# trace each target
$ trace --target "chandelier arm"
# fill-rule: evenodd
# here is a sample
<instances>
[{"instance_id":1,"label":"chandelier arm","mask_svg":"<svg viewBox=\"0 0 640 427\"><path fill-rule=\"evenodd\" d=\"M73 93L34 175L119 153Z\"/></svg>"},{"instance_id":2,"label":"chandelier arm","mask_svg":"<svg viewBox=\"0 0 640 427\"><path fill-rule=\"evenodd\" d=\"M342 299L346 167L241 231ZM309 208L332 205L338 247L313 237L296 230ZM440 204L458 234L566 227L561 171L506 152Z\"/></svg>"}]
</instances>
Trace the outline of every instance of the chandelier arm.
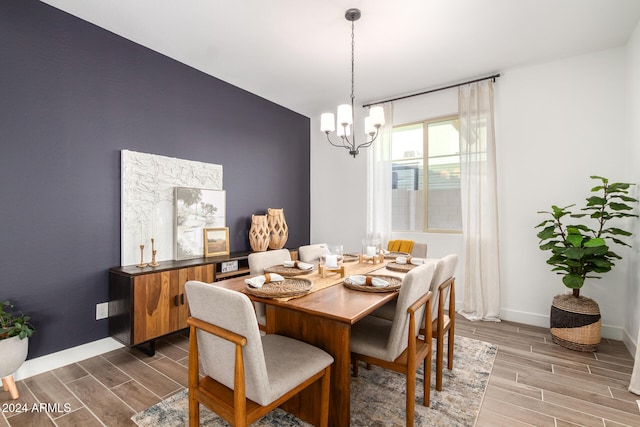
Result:
<instances>
[{"instance_id":1,"label":"chandelier arm","mask_svg":"<svg viewBox=\"0 0 640 427\"><path fill-rule=\"evenodd\" d=\"M340 138L342 139L342 144L335 144L335 143L331 141L329 134L325 132L327 137L328 142L333 146L341 148L346 148L344 149L350 150L353 148L349 145L344 144L344 140L347 138ZM349 142L348 139L347 140L347 142Z\"/></svg>"},{"instance_id":2,"label":"chandelier arm","mask_svg":"<svg viewBox=\"0 0 640 427\"><path fill-rule=\"evenodd\" d=\"M366 148L372 145L372 143L376 140L379 135L379 131L380 130L376 129L376 133L373 135L371 140L365 143L358 145L357 149L359 150L361 148Z\"/></svg>"}]
</instances>

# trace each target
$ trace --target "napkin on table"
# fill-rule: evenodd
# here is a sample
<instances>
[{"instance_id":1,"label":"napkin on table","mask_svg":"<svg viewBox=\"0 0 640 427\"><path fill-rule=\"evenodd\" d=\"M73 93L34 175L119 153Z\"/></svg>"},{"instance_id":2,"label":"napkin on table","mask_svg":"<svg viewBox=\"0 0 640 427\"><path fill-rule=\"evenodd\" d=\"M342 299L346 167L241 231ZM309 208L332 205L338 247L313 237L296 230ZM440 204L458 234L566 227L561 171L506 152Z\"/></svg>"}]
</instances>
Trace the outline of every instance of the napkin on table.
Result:
<instances>
[{"instance_id":1,"label":"napkin on table","mask_svg":"<svg viewBox=\"0 0 640 427\"><path fill-rule=\"evenodd\" d=\"M287 261L283 262L283 267L288 267L297 268L303 270L312 270L314 266L311 264L298 261Z\"/></svg>"},{"instance_id":2,"label":"napkin on table","mask_svg":"<svg viewBox=\"0 0 640 427\"><path fill-rule=\"evenodd\" d=\"M400 256L396 258L395 262L398 264L408 264L419 265L424 264L425 260L423 259L418 258L414 258L410 256Z\"/></svg>"},{"instance_id":3,"label":"napkin on table","mask_svg":"<svg viewBox=\"0 0 640 427\"><path fill-rule=\"evenodd\" d=\"M389 286L390 284L389 282L383 279L375 277L362 275L352 275L348 277L348 278L351 283L358 285L371 285L380 288Z\"/></svg>"},{"instance_id":4,"label":"napkin on table","mask_svg":"<svg viewBox=\"0 0 640 427\"><path fill-rule=\"evenodd\" d=\"M266 283L281 281L284 281L284 277L280 275L273 273L269 273L271 274L266 274L257 276L250 278L244 280L245 283L255 288L260 288Z\"/></svg>"}]
</instances>

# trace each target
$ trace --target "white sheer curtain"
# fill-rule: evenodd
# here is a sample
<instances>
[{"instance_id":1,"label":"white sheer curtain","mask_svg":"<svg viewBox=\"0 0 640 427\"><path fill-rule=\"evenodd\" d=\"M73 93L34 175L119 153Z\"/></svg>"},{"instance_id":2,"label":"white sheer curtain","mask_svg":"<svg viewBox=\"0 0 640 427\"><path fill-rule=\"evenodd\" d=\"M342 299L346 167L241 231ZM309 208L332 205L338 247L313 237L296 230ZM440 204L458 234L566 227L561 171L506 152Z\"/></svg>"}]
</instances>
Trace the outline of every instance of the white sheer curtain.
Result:
<instances>
[{"instance_id":1,"label":"white sheer curtain","mask_svg":"<svg viewBox=\"0 0 640 427\"><path fill-rule=\"evenodd\" d=\"M393 124L393 103L384 103L385 124L380 130L379 135L368 151L368 158L367 177L368 181L367 190L367 236L372 237L379 237L384 248L391 236L392 223L391 219L392 209L392 173L391 150L391 140Z\"/></svg>"},{"instance_id":2,"label":"white sheer curtain","mask_svg":"<svg viewBox=\"0 0 640 427\"><path fill-rule=\"evenodd\" d=\"M461 169L461 186L464 256L464 305L460 313L470 320L479 320L500 321L500 291L499 268L497 190L493 101L493 80L487 80L459 87L459 109Z\"/></svg>"}]
</instances>

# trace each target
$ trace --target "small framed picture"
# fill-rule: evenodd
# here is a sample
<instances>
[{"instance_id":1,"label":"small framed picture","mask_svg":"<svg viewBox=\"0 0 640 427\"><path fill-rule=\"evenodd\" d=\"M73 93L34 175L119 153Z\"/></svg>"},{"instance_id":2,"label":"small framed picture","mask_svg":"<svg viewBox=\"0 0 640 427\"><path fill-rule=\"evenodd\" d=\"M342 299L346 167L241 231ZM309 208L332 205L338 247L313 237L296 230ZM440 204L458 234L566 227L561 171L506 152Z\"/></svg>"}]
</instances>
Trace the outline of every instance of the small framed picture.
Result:
<instances>
[{"instance_id":1,"label":"small framed picture","mask_svg":"<svg viewBox=\"0 0 640 427\"><path fill-rule=\"evenodd\" d=\"M204 242L204 254L206 257L213 256L229 255L229 231L228 227L221 227L219 228L204 228L204 234L203 238Z\"/></svg>"}]
</instances>

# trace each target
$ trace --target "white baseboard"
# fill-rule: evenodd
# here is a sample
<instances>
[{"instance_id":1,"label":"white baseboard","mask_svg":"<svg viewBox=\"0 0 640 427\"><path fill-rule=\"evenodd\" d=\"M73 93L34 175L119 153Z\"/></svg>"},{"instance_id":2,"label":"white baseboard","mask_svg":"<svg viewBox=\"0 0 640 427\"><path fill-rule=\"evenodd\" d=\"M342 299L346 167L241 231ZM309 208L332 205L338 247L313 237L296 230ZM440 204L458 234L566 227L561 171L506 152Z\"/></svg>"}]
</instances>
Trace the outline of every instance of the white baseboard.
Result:
<instances>
[{"instance_id":1,"label":"white baseboard","mask_svg":"<svg viewBox=\"0 0 640 427\"><path fill-rule=\"evenodd\" d=\"M74 347L26 361L14 375L14 379L17 381L73 363L115 350L124 346L122 344L111 338L102 339Z\"/></svg>"},{"instance_id":2,"label":"white baseboard","mask_svg":"<svg viewBox=\"0 0 640 427\"><path fill-rule=\"evenodd\" d=\"M500 316L502 320L540 327L549 328L551 316L513 310L501 309ZM632 355L635 354L635 345L623 328L615 326L606 325L602 325L602 337L615 340L622 340L630 351L633 347ZM456 311L463 309L463 301L456 301Z\"/></svg>"},{"instance_id":3,"label":"white baseboard","mask_svg":"<svg viewBox=\"0 0 640 427\"><path fill-rule=\"evenodd\" d=\"M634 356L634 359L636 354L637 348L637 342L630 336L629 335L627 331L625 329L624 334L624 336L622 340L625 345L630 352L633 358Z\"/></svg>"}]
</instances>

